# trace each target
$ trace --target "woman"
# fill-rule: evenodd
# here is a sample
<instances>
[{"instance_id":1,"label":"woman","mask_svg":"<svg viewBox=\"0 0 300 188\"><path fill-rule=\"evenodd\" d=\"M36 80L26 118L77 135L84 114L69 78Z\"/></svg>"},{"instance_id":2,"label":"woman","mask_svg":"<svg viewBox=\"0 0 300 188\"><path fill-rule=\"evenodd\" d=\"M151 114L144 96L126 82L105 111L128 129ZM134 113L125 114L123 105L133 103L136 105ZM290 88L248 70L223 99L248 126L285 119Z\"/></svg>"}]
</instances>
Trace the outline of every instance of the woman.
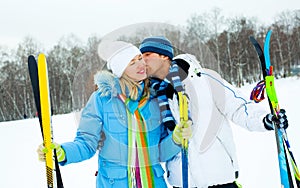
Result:
<instances>
[{"instance_id":1,"label":"woman","mask_svg":"<svg viewBox=\"0 0 300 188\"><path fill-rule=\"evenodd\" d=\"M119 41L116 41L107 46L107 49L114 49L114 53L107 58L107 67L113 72L101 71L95 75L95 82L98 89L92 94L83 111L75 140L71 142L64 143L60 145L56 144L58 158L61 165L65 165L82 161L90 158L96 153L99 143L101 144L98 161L97 188L110 187L157 187L162 188L167 186L164 179L164 171L160 164L161 161L166 161L170 159L180 151L180 147L173 142L172 135L169 135L165 127L161 125L160 113L156 99L152 98L149 91L145 63L139 50L131 44ZM44 156L43 149L41 146L38 150L39 156L43 161ZM105 139L100 142L102 133ZM175 135L177 139L180 135Z\"/></svg>"}]
</instances>

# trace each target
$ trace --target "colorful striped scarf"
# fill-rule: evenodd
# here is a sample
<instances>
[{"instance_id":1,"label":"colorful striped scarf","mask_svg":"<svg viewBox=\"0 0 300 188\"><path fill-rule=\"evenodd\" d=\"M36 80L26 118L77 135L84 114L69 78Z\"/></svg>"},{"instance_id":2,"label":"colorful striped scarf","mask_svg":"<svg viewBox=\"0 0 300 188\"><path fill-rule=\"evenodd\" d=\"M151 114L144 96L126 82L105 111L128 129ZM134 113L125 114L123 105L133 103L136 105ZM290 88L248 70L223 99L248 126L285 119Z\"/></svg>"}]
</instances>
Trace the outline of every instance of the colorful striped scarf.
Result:
<instances>
[{"instance_id":1,"label":"colorful striped scarf","mask_svg":"<svg viewBox=\"0 0 300 188\"><path fill-rule=\"evenodd\" d=\"M119 94L119 98L123 101L126 107L127 116L128 120L128 182L129 188L154 188L154 173L151 164L150 156L148 148L147 130L147 126L145 121L141 112L147 103L149 98L143 97L137 105L137 101L133 101L122 94Z\"/></svg>"}]
</instances>

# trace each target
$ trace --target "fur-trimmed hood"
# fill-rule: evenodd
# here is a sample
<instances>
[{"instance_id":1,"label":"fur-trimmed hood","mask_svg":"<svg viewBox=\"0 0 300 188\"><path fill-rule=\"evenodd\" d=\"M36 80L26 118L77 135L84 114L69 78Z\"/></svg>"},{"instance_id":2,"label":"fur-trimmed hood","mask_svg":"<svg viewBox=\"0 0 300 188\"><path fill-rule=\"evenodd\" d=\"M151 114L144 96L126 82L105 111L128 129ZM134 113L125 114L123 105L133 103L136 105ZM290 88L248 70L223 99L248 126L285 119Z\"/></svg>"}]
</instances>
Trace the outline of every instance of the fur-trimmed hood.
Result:
<instances>
[{"instance_id":1,"label":"fur-trimmed hood","mask_svg":"<svg viewBox=\"0 0 300 188\"><path fill-rule=\"evenodd\" d=\"M94 77L94 83L97 85L98 89L98 93L99 92L101 97L103 96L112 98L113 97L117 96L118 92L120 92L120 86L118 80L118 78L114 76L111 72L105 71L100 71L96 73Z\"/></svg>"}]
</instances>

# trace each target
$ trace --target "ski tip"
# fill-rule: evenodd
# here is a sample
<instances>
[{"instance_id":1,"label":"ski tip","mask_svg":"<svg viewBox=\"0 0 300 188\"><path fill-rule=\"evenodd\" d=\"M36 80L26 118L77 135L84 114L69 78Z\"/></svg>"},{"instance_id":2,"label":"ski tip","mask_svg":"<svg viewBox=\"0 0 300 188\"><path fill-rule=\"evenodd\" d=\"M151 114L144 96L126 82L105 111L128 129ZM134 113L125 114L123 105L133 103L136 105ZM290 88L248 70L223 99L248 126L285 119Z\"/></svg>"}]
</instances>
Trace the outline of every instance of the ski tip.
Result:
<instances>
[{"instance_id":1,"label":"ski tip","mask_svg":"<svg viewBox=\"0 0 300 188\"><path fill-rule=\"evenodd\" d=\"M38 58L45 58L45 54L41 53L38 55Z\"/></svg>"},{"instance_id":2,"label":"ski tip","mask_svg":"<svg viewBox=\"0 0 300 188\"><path fill-rule=\"evenodd\" d=\"M272 30L269 30L266 35L265 42L265 43L269 43L270 41L271 36L272 32Z\"/></svg>"},{"instance_id":3,"label":"ski tip","mask_svg":"<svg viewBox=\"0 0 300 188\"><path fill-rule=\"evenodd\" d=\"M46 57L45 54L41 53L38 55L38 62L46 61Z\"/></svg>"},{"instance_id":4,"label":"ski tip","mask_svg":"<svg viewBox=\"0 0 300 188\"><path fill-rule=\"evenodd\" d=\"M258 44L257 40L253 37L255 36L250 35L252 36L249 36L250 42L254 45Z\"/></svg>"},{"instance_id":5,"label":"ski tip","mask_svg":"<svg viewBox=\"0 0 300 188\"><path fill-rule=\"evenodd\" d=\"M258 56L262 56L263 54L263 52L262 48L256 39L252 36L249 37L249 38L252 44L255 48L258 55Z\"/></svg>"},{"instance_id":6,"label":"ski tip","mask_svg":"<svg viewBox=\"0 0 300 188\"><path fill-rule=\"evenodd\" d=\"M270 45L272 30L269 30L267 33L265 40L264 49L265 54L263 55L265 55L266 63L266 67L268 70L271 64L270 59Z\"/></svg>"},{"instance_id":7,"label":"ski tip","mask_svg":"<svg viewBox=\"0 0 300 188\"><path fill-rule=\"evenodd\" d=\"M28 58L28 62L35 61L35 59L34 55L29 55Z\"/></svg>"}]
</instances>

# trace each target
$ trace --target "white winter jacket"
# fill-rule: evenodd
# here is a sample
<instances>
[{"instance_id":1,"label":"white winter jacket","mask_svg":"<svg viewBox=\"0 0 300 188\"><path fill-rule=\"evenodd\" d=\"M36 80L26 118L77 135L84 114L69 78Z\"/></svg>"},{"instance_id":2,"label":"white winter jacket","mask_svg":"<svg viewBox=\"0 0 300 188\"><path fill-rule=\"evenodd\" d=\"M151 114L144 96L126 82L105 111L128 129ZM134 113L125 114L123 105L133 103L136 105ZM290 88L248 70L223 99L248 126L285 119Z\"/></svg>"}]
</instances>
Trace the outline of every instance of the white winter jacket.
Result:
<instances>
[{"instance_id":1,"label":"white winter jacket","mask_svg":"<svg viewBox=\"0 0 300 188\"><path fill-rule=\"evenodd\" d=\"M266 131L262 121L263 118L268 112L258 104L247 101L245 97L231 85L224 80L215 72L211 70L201 68L199 63L194 56L187 54L183 54L174 58L186 60L190 65L188 77L182 82L189 97L189 108L193 123L193 135L189 142L188 154L189 166L189 187L204 188L213 185L230 183L235 181L236 172L238 172L238 167L234 141L230 124L232 122L251 131ZM173 186L182 187L181 166L181 155L180 153L166 164L168 175L168 182ZM179 121L178 106L177 98L175 96L173 100L169 100L171 110L177 122Z\"/></svg>"}]
</instances>

